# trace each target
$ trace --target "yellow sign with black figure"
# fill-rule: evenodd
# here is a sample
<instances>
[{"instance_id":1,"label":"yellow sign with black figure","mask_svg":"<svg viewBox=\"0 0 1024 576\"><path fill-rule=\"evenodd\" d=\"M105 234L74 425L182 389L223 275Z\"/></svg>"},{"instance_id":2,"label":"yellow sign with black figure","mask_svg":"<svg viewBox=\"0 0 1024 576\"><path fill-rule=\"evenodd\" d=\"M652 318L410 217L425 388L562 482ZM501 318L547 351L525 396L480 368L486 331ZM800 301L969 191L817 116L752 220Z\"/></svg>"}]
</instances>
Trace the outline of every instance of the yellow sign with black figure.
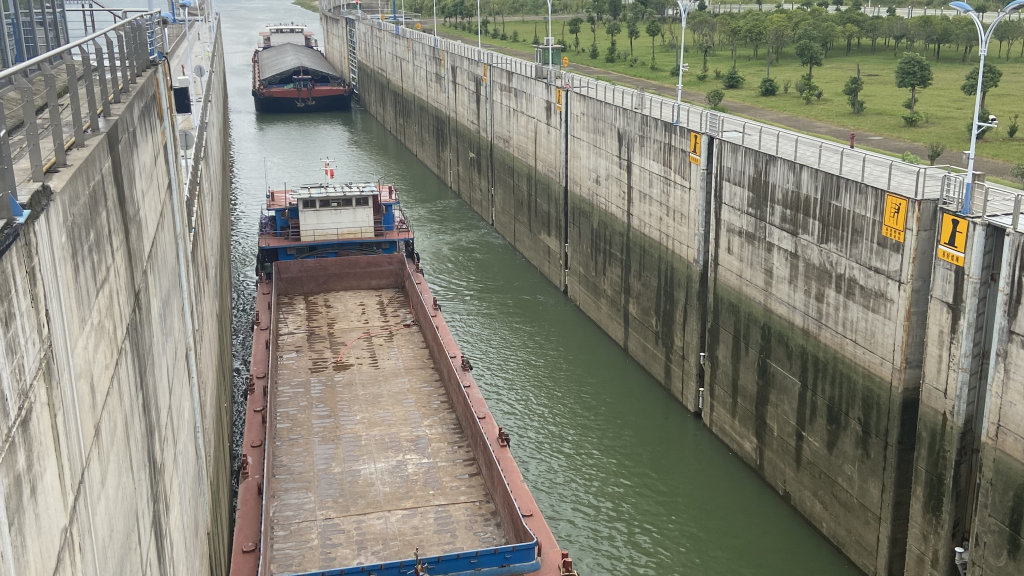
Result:
<instances>
[{"instance_id":1,"label":"yellow sign with black figure","mask_svg":"<svg viewBox=\"0 0 1024 576\"><path fill-rule=\"evenodd\" d=\"M700 164L702 141L702 135L697 132L690 132L689 158L691 163L698 165Z\"/></svg>"},{"instance_id":2,"label":"yellow sign with black figure","mask_svg":"<svg viewBox=\"0 0 1024 576\"><path fill-rule=\"evenodd\" d=\"M488 66L487 64L483 64L483 72L482 81L487 83L488 79Z\"/></svg>"},{"instance_id":3,"label":"yellow sign with black figure","mask_svg":"<svg viewBox=\"0 0 1024 576\"><path fill-rule=\"evenodd\" d=\"M567 56L563 56L562 61L562 66L564 67L568 67L569 63L569 60Z\"/></svg>"},{"instance_id":4,"label":"yellow sign with black figure","mask_svg":"<svg viewBox=\"0 0 1024 576\"><path fill-rule=\"evenodd\" d=\"M562 111L562 89L556 89L556 105L557 111Z\"/></svg>"},{"instance_id":5,"label":"yellow sign with black figure","mask_svg":"<svg viewBox=\"0 0 1024 576\"><path fill-rule=\"evenodd\" d=\"M905 238L906 221L908 208L908 199L889 193L886 194L883 218L882 235L899 242L904 242Z\"/></svg>"},{"instance_id":6,"label":"yellow sign with black figure","mask_svg":"<svg viewBox=\"0 0 1024 576\"><path fill-rule=\"evenodd\" d=\"M939 244L937 252L938 258L959 266L964 267L969 222L968 220L950 213L943 212L939 235Z\"/></svg>"}]
</instances>

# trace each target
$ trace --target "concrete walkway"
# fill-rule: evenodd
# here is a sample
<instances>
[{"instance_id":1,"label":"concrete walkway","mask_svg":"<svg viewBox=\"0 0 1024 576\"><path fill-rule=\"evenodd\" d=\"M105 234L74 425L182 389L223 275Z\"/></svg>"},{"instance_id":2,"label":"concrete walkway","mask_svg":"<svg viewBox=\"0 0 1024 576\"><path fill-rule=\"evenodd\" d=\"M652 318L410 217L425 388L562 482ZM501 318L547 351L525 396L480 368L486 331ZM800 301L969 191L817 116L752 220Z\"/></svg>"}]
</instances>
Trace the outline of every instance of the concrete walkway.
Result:
<instances>
[{"instance_id":1,"label":"concrete walkway","mask_svg":"<svg viewBox=\"0 0 1024 576\"><path fill-rule=\"evenodd\" d=\"M856 130L852 128L822 122L727 99L722 103L729 113L811 135L848 143L850 132L856 132L856 143L870 148L900 155L908 151L923 159L927 159L928 150L924 145ZM649 93L654 93L674 99L676 95L674 87L610 71L571 62L567 70L583 75L607 80L619 85L643 89ZM1014 165L1002 161L979 157L976 160L976 170L1004 180L1016 182L1010 173ZM965 166L962 152L958 150L947 150L935 163L939 165ZM485 48L527 60L532 61L534 53L486 43L482 43ZM683 101L700 106L704 106L704 93L686 89L684 84L682 95ZM466 42L464 37L441 32L440 37Z\"/></svg>"}]
</instances>

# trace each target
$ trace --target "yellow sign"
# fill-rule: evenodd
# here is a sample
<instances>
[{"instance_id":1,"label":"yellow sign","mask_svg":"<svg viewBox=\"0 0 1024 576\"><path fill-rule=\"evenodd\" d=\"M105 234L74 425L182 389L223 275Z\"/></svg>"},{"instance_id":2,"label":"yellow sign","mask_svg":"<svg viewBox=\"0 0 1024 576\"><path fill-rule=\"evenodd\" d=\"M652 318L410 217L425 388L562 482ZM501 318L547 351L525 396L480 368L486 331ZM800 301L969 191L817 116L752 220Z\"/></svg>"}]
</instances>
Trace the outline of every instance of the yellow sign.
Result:
<instances>
[{"instance_id":1,"label":"yellow sign","mask_svg":"<svg viewBox=\"0 0 1024 576\"><path fill-rule=\"evenodd\" d=\"M908 208L908 200L899 196L888 193L886 193L882 231L883 236L890 238L899 242L904 242L905 238L906 221Z\"/></svg>"},{"instance_id":2,"label":"yellow sign","mask_svg":"<svg viewBox=\"0 0 1024 576\"><path fill-rule=\"evenodd\" d=\"M942 212L942 219L937 256L941 259L962 267L964 263L968 230L968 220L950 213Z\"/></svg>"},{"instance_id":3,"label":"yellow sign","mask_svg":"<svg viewBox=\"0 0 1024 576\"><path fill-rule=\"evenodd\" d=\"M702 142L702 135L699 133L691 131L690 134L689 159L692 164L700 165L701 150Z\"/></svg>"},{"instance_id":4,"label":"yellow sign","mask_svg":"<svg viewBox=\"0 0 1024 576\"><path fill-rule=\"evenodd\" d=\"M488 78L488 65L484 64L483 64L483 75L482 80L483 82L487 82Z\"/></svg>"},{"instance_id":5,"label":"yellow sign","mask_svg":"<svg viewBox=\"0 0 1024 576\"><path fill-rule=\"evenodd\" d=\"M416 29L419 30L423 29L422 28L421 22L416 24Z\"/></svg>"},{"instance_id":6,"label":"yellow sign","mask_svg":"<svg viewBox=\"0 0 1024 576\"><path fill-rule=\"evenodd\" d=\"M567 56L563 56L562 61L562 65L563 67L567 67L569 64L569 60Z\"/></svg>"},{"instance_id":7,"label":"yellow sign","mask_svg":"<svg viewBox=\"0 0 1024 576\"><path fill-rule=\"evenodd\" d=\"M557 111L562 111L562 89L558 88L560 89L556 89L556 107Z\"/></svg>"}]
</instances>

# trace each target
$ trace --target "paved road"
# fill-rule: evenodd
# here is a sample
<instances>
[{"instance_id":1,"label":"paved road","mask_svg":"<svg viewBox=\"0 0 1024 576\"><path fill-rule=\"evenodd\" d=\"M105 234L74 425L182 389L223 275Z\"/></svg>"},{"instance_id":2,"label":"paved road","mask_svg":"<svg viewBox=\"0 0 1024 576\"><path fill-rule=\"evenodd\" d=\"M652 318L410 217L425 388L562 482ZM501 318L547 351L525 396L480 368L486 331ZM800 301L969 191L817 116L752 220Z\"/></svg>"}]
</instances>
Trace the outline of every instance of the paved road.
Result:
<instances>
[{"instance_id":1,"label":"paved road","mask_svg":"<svg viewBox=\"0 0 1024 576\"><path fill-rule=\"evenodd\" d=\"M908 151L922 158L927 158L928 150L924 145L856 130L849 127L839 126L726 99L723 104L732 114L783 127L794 131L844 142L848 142L851 131L857 132L856 143L878 150L898 154ZM675 99L675 88L666 85L576 63L570 63L568 70L584 75L609 80L619 85L643 89L649 93L655 93ZM985 158L976 158L976 169L988 175L1010 181L1015 181L1010 173L1013 164ZM946 151L935 163L942 165L966 166L961 151ZM534 53L483 43L483 47L523 59L532 60ZM686 89L684 84L683 100L696 105L703 105L704 93ZM463 37L441 33L442 37L465 42Z\"/></svg>"}]
</instances>

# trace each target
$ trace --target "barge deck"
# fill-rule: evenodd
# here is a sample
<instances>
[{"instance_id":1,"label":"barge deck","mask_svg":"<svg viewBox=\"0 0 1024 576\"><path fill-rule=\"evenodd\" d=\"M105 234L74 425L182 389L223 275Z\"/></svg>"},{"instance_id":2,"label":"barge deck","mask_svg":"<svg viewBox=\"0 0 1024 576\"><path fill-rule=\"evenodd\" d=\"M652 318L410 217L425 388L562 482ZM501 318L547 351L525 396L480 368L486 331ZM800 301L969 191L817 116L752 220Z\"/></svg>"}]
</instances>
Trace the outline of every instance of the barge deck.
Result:
<instances>
[{"instance_id":1,"label":"barge deck","mask_svg":"<svg viewBox=\"0 0 1024 576\"><path fill-rule=\"evenodd\" d=\"M505 545L507 541L467 439L428 352L424 338L415 325L403 289L330 291L309 296L287 295L278 300L277 365L269 481L270 575L304 573L335 567L369 564L381 558L398 559L414 557L414 541L425 553L446 554ZM345 349L339 363L334 360Z\"/></svg>"},{"instance_id":2,"label":"barge deck","mask_svg":"<svg viewBox=\"0 0 1024 576\"><path fill-rule=\"evenodd\" d=\"M332 576L356 574L382 576L451 574L485 576L520 574L555 576L574 574L571 561L557 545L512 456L508 435L497 425L414 259L398 253L280 261L273 262L271 279L261 273L257 283L257 306L231 569L231 576L283 575Z\"/></svg>"}]
</instances>

